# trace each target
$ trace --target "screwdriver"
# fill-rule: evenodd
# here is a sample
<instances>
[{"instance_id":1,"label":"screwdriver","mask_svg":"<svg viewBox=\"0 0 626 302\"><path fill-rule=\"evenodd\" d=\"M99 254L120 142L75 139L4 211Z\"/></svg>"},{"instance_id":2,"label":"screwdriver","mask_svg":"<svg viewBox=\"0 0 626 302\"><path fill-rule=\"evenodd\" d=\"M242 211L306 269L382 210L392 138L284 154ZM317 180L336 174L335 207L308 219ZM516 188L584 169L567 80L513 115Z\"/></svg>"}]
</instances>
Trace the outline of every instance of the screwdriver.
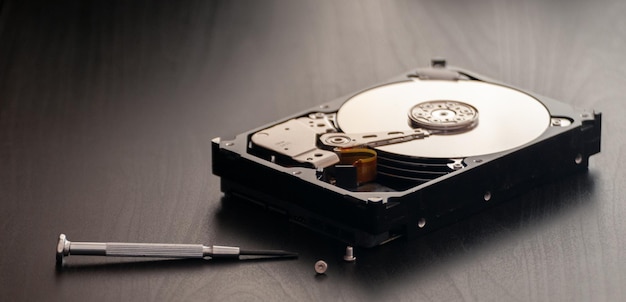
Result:
<instances>
[{"instance_id":1,"label":"screwdriver","mask_svg":"<svg viewBox=\"0 0 626 302\"><path fill-rule=\"evenodd\" d=\"M121 257L147 257L170 258L233 258L237 259L241 256L275 257L286 258L297 258L298 254L291 252L280 250L246 250L231 246L207 246L200 244L172 244L150 243L131 243L109 242L72 242L68 240L65 234L60 234L59 237L56 250L56 261L58 265L63 264L65 256L74 255L106 256Z\"/></svg>"}]
</instances>

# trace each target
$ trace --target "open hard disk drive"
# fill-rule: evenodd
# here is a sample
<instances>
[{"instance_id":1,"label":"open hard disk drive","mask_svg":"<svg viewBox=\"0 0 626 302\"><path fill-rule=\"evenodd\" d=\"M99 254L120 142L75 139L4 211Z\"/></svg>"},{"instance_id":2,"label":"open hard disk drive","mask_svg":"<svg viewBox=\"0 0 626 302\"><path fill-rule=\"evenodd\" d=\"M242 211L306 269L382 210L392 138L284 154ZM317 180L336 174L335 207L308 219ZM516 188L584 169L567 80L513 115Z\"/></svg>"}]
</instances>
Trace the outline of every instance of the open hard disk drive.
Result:
<instances>
[{"instance_id":1,"label":"open hard disk drive","mask_svg":"<svg viewBox=\"0 0 626 302\"><path fill-rule=\"evenodd\" d=\"M601 113L575 109L568 105L494 81L468 71L447 66L444 60L433 60L431 67L419 69L391 81L330 102L236 136L232 141L216 138L212 142L213 173L221 177L221 188L224 192L288 216L291 221L353 245L368 247L379 245L399 237L419 235L501 202L534 185L587 168L589 156L600 152Z\"/></svg>"}]
</instances>

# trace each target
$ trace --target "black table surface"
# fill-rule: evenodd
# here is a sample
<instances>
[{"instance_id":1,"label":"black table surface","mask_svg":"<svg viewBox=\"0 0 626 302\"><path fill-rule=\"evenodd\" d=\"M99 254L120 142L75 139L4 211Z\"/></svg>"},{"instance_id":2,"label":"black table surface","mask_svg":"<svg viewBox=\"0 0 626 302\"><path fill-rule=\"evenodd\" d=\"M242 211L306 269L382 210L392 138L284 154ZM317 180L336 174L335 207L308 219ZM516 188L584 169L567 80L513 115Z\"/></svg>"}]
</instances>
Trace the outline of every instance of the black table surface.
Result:
<instances>
[{"instance_id":1,"label":"black table surface","mask_svg":"<svg viewBox=\"0 0 626 302\"><path fill-rule=\"evenodd\" d=\"M2 300L128 300L288 300L533 301L626 301L626 162L626 2L617 0L587 1L141 1L46 1L39 4L0 0L0 296ZM452 64L570 104L603 113L602 151L591 159L588 171L539 186L506 203L414 240L402 240L372 249L355 248L356 263L343 263L344 245L291 224L286 219L222 197L219 178L212 174L210 139L235 135L429 64L431 57L444 57ZM198 261L84 257L70 257L62 270L55 268L55 245L60 232L74 241L198 243L293 250L301 255L295 260ZM330 265L325 275L315 275L313 264L321 258Z\"/></svg>"}]
</instances>

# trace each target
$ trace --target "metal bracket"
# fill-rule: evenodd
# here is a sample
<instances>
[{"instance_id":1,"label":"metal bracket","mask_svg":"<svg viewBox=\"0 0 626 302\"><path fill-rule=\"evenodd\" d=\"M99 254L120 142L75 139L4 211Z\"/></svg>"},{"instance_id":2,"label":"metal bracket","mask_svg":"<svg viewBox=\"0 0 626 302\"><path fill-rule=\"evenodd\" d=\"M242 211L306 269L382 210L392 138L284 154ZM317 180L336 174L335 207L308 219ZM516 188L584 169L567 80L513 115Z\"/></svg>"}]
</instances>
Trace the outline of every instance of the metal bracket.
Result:
<instances>
[{"instance_id":1,"label":"metal bracket","mask_svg":"<svg viewBox=\"0 0 626 302\"><path fill-rule=\"evenodd\" d=\"M318 168L323 168L334 165L339 162L339 156L333 152L317 148L316 144L317 134L314 129L317 127L311 127L303 122L295 119L292 119L285 122L258 132L252 135L251 139L256 144L260 146L290 157L295 160L301 163L309 163Z\"/></svg>"},{"instance_id":2,"label":"metal bracket","mask_svg":"<svg viewBox=\"0 0 626 302\"><path fill-rule=\"evenodd\" d=\"M411 77L416 77L422 80L442 80L455 81L461 79L462 77L460 73L452 70L446 69L446 63L445 59L432 59L430 68L421 68L416 70L415 74L408 75Z\"/></svg>"}]
</instances>

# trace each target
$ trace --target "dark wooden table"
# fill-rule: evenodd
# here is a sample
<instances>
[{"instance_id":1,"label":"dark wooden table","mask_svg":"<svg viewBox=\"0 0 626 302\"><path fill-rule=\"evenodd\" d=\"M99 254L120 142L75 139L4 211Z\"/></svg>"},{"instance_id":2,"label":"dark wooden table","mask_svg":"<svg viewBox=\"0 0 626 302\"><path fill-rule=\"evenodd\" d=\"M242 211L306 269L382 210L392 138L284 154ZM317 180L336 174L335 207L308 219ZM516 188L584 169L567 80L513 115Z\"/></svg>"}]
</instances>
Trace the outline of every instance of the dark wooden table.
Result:
<instances>
[{"instance_id":1,"label":"dark wooden table","mask_svg":"<svg viewBox=\"0 0 626 302\"><path fill-rule=\"evenodd\" d=\"M626 2L622 1L196 1L47 1L37 4L6 0L0 2L0 300L59 300L213 300L262 300L549 301L626 301L626 122ZM540 186L503 205L416 240L400 241L370 250L356 249L357 262L349 265L341 260L345 246L289 224L284 219L242 204L223 202L218 178L212 175L210 139L232 136L425 65L435 56L447 57L449 63L582 108L603 111L602 153L591 157L589 171ZM293 250L301 253L298 260L232 262L87 258L71 257L63 270L55 269L55 243L60 232L77 241L204 243ZM326 276L316 276L312 265L321 258L330 264Z\"/></svg>"}]
</instances>

